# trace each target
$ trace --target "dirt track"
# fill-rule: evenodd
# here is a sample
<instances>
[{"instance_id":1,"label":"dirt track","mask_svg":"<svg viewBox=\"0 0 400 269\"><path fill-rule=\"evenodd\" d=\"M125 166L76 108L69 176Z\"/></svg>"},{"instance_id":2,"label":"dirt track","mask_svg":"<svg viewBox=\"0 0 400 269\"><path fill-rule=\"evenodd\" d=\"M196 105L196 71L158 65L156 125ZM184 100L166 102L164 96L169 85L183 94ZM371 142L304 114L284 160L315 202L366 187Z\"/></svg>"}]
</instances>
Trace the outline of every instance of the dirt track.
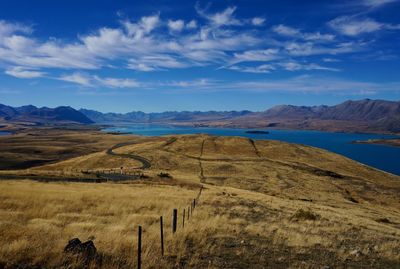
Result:
<instances>
[{"instance_id":1,"label":"dirt track","mask_svg":"<svg viewBox=\"0 0 400 269\"><path fill-rule=\"evenodd\" d=\"M137 144L137 142L122 142L124 143L119 143L110 148L106 151L107 154L124 158L130 158L138 161L142 163L142 167L137 168L140 169L148 169L152 166L151 165L150 161L143 157L137 155L131 154L119 154L114 152L113 150L119 148L130 145Z\"/></svg>"}]
</instances>

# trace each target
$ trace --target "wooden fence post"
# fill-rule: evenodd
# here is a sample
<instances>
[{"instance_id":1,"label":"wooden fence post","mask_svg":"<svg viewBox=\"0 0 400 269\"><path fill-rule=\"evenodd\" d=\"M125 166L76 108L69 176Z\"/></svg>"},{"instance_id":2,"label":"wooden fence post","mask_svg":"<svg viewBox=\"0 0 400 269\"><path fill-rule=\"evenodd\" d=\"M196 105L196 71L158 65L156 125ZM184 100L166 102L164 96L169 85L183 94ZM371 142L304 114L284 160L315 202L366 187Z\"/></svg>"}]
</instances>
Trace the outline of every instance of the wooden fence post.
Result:
<instances>
[{"instance_id":1,"label":"wooden fence post","mask_svg":"<svg viewBox=\"0 0 400 269\"><path fill-rule=\"evenodd\" d=\"M164 217L160 216L160 228L161 244L161 255L164 256L164 243L163 228L163 218Z\"/></svg>"},{"instance_id":2,"label":"wooden fence post","mask_svg":"<svg viewBox=\"0 0 400 269\"><path fill-rule=\"evenodd\" d=\"M174 209L173 212L173 219L172 232L175 233L177 229L177 209Z\"/></svg>"},{"instance_id":3,"label":"wooden fence post","mask_svg":"<svg viewBox=\"0 0 400 269\"><path fill-rule=\"evenodd\" d=\"M195 209L196 205L196 199L194 199L193 202L193 209Z\"/></svg>"},{"instance_id":4,"label":"wooden fence post","mask_svg":"<svg viewBox=\"0 0 400 269\"><path fill-rule=\"evenodd\" d=\"M182 224L182 228L184 228L185 222L185 215L186 217L185 209L183 209L183 215Z\"/></svg>"},{"instance_id":5,"label":"wooden fence post","mask_svg":"<svg viewBox=\"0 0 400 269\"><path fill-rule=\"evenodd\" d=\"M188 217L188 221L190 218L190 208L189 206L187 212Z\"/></svg>"},{"instance_id":6,"label":"wooden fence post","mask_svg":"<svg viewBox=\"0 0 400 269\"><path fill-rule=\"evenodd\" d=\"M140 269L141 269L141 259L142 243L142 227L140 226L138 226L138 254L137 258L138 258L137 260L138 264L137 268Z\"/></svg>"}]
</instances>

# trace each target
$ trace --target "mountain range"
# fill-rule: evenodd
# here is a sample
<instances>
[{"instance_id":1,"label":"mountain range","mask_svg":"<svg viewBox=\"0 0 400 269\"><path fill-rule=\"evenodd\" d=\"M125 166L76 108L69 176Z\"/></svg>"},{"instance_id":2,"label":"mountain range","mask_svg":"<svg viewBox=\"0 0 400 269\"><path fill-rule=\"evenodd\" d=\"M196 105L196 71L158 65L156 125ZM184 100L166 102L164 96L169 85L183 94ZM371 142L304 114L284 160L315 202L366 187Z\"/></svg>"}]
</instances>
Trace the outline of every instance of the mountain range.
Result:
<instances>
[{"instance_id":1,"label":"mountain range","mask_svg":"<svg viewBox=\"0 0 400 269\"><path fill-rule=\"evenodd\" d=\"M40 108L33 106L12 107L0 104L0 119L9 122L60 123L69 123L89 124L93 123L102 124L129 123L170 124L192 126L246 128L265 128L269 127L299 129L309 129L331 131L362 132L389 133L400 133L400 101L393 101L364 99L355 101L348 101L332 106L308 106L278 105L262 112L240 111L210 111L204 112L196 111L192 112L188 111L178 112L174 111L155 113L148 113L137 111L126 113L104 113L93 110L84 109L76 110L70 107Z\"/></svg>"},{"instance_id":2,"label":"mountain range","mask_svg":"<svg viewBox=\"0 0 400 269\"><path fill-rule=\"evenodd\" d=\"M19 107L13 107L1 104L0 105L0 122L29 123L41 124L58 123L69 123L88 124L95 123L80 112L70 107L66 106L62 106L54 108L50 108L46 107L39 108L32 105L23 106Z\"/></svg>"}]
</instances>

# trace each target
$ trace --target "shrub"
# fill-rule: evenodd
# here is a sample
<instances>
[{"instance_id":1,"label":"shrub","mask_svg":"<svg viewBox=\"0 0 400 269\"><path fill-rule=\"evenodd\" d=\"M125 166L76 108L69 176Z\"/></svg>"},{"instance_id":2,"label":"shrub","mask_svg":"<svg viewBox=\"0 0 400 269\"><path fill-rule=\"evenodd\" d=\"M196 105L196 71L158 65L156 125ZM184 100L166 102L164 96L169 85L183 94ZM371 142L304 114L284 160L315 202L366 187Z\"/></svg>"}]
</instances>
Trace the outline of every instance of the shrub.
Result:
<instances>
[{"instance_id":1,"label":"shrub","mask_svg":"<svg viewBox=\"0 0 400 269\"><path fill-rule=\"evenodd\" d=\"M172 177L169 173L163 172L161 172L157 175L161 178L172 178Z\"/></svg>"},{"instance_id":2,"label":"shrub","mask_svg":"<svg viewBox=\"0 0 400 269\"><path fill-rule=\"evenodd\" d=\"M293 220L312 220L314 221L320 218L320 215L316 214L309 210L300 209L295 212L295 214L290 218Z\"/></svg>"}]
</instances>

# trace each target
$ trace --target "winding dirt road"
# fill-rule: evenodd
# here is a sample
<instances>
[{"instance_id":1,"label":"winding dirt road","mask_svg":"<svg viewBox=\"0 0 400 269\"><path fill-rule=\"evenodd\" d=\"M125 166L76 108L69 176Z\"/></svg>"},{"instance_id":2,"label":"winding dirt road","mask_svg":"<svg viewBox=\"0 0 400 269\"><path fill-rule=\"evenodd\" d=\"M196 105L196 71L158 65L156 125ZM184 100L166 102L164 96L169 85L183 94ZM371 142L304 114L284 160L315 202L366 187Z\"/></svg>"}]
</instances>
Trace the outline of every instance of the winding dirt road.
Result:
<instances>
[{"instance_id":1,"label":"winding dirt road","mask_svg":"<svg viewBox=\"0 0 400 269\"><path fill-rule=\"evenodd\" d=\"M109 155L116 156L124 158L128 158L136 160L142 163L142 166L137 168L138 169L149 169L151 166L151 162L147 159L138 155L123 153L115 153L113 150L126 146L137 144L137 142L122 142L124 143L119 143L108 149L106 152Z\"/></svg>"}]
</instances>

